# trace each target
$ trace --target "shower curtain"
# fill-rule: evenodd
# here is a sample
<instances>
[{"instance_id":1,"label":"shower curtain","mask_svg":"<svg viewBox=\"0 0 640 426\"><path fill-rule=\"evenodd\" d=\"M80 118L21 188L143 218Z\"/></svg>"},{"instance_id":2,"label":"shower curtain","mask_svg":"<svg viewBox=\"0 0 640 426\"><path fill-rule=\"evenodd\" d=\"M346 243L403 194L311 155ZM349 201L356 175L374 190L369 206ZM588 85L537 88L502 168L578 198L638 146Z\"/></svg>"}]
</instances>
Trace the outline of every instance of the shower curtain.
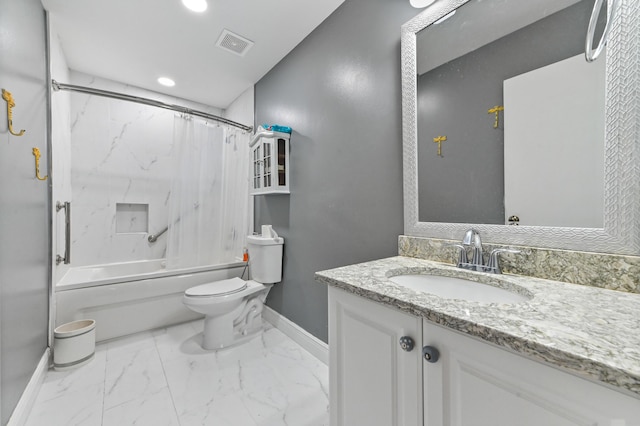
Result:
<instances>
[{"instance_id":1,"label":"shower curtain","mask_svg":"<svg viewBox=\"0 0 640 426\"><path fill-rule=\"evenodd\" d=\"M167 268L174 269L233 262L241 258L249 228L248 213L249 204L248 183L249 134L235 128L209 124L188 116L176 116L174 120L174 135L173 152L174 170L169 201L169 226L167 244Z\"/></svg>"}]
</instances>

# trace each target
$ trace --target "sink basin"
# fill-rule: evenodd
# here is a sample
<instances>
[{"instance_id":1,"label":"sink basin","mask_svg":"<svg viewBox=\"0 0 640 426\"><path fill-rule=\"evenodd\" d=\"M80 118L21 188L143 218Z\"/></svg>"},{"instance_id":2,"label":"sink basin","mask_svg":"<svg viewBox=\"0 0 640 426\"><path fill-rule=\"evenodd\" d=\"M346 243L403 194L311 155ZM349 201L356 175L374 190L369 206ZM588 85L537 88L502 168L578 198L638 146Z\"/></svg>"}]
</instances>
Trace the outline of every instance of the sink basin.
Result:
<instances>
[{"instance_id":1,"label":"sink basin","mask_svg":"<svg viewBox=\"0 0 640 426\"><path fill-rule=\"evenodd\" d=\"M501 288L460 278L431 275L401 275L389 277L389 280L404 287L412 289L416 291L428 293L447 299L454 299L488 303L512 304L530 300L527 296Z\"/></svg>"}]
</instances>

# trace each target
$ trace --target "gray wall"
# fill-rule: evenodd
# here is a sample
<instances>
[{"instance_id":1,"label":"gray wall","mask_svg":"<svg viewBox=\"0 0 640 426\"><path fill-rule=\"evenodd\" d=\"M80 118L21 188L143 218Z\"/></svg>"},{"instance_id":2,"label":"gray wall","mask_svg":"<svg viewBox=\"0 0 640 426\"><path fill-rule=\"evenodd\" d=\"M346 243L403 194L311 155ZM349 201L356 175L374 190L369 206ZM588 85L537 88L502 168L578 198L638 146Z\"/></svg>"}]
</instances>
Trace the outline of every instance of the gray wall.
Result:
<instances>
[{"instance_id":1,"label":"gray wall","mask_svg":"<svg viewBox=\"0 0 640 426\"><path fill-rule=\"evenodd\" d=\"M0 74L3 88L12 92L16 104L13 117L14 128L27 130L23 137L12 136L7 132L5 104L3 100L0 124L0 380L0 424L6 424L47 346L49 288L48 283L49 253L48 182L37 181L34 176L34 159L31 149L38 146L42 154L40 174L47 175L46 97L47 93L45 48L45 22L43 9L39 0L0 0L0 27L2 31L0 46Z\"/></svg>"},{"instance_id":2,"label":"gray wall","mask_svg":"<svg viewBox=\"0 0 640 426\"><path fill-rule=\"evenodd\" d=\"M271 123L291 126L294 130L291 140L291 195L255 196L255 225L270 224L285 238L283 281L272 288L267 304L322 340L327 341L327 291L325 286L314 282L314 272L321 270L397 254L397 238L403 231L400 46L400 26L419 12L405 0L346 0L344 4L264 77L255 86L256 124Z\"/></svg>"},{"instance_id":3,"label":"gray wall","mask_svg":"<svg viewBox=\"0 0 640 426\"><path fill-rule=\"evenodd\" d=\"M504 141L503 122L504 114L500 112L499 129L493 129L495 117L486 111L496 105L503 105L503 81L507 79L579 54L584 52L584 40L593 2L585 0L422 75L418 80L418 103L420 112L418 133L419 189L419 221L504 224ZM437 146L432 139L439 135L446 135L448 140L442 143L442 157L437 157Z\"/></svg>"}]
</instances>

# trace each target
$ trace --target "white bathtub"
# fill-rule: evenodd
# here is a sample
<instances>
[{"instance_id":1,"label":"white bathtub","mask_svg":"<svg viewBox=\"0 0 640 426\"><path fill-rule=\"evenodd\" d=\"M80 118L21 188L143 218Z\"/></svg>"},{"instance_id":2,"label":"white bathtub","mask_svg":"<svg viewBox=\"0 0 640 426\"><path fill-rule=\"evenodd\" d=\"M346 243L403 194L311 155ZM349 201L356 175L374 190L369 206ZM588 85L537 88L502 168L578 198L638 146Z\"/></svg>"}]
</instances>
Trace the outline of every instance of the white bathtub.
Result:
<instances>
[{"instance_id":1,"label":"white bathtub","mask_svg":"<svg viewBox=\"0 0 640 426\"><path fill-rule=\"evenodd\" d=\"M100 341L196 319L202 316L185 307L182 303L182 296L185 290L193 286L219 280L241 276L245 264L241 262L228 264L177 270L165 270L163 260L153 260L86 267L71 268L55 287L56 326L79 319L96 319L96 340Z\"/></svg>"}]
</instances>

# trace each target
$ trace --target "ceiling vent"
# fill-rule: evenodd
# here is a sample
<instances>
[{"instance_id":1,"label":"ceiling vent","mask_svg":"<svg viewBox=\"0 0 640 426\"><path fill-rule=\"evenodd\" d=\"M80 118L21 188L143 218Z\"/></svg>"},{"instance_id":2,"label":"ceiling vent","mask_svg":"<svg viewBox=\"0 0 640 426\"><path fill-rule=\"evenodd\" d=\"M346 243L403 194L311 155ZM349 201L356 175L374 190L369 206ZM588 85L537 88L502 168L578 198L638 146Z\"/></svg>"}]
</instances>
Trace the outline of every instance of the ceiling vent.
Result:
<instances>
[{"instance_id":1,"label":"ceiling vent","mask_svg":"<svg viewBox=\"0 0 640 426\"><path fill-rule=\"evenodd\" d=\"M254 43L253 42L226 29L224 29L221 34L217 42L216 41L216 46L235 54L240 56L244 56Z\"/></svg>"}]
</instances>

